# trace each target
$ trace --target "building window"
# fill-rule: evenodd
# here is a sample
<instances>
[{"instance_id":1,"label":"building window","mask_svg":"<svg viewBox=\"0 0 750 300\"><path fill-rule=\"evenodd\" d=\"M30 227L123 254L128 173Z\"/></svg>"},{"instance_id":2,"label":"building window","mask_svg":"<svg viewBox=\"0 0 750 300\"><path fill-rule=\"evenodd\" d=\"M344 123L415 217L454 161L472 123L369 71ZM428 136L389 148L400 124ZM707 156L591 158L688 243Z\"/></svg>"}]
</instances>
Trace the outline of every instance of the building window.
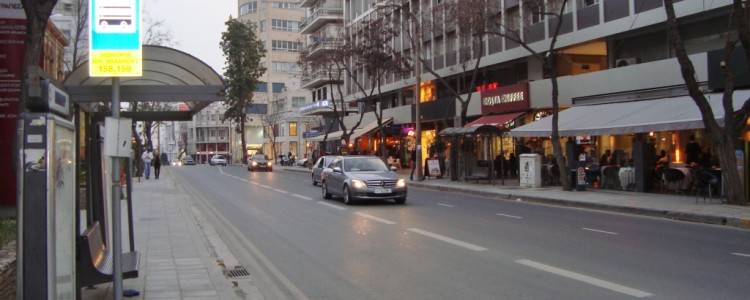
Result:
<instances>
[{"instance_id":1,"label":"building window","mask_svg":"<svg viewBox=\"0 0 750 300\"><path fill-rule=\"evenodd\" d=\"M305 104L305 97L293 97L292 100L292 108L296 108L303 107Z\"/></svg>"},{"instance_id":2,"label":"building window","mask_svg":"<svg viewBox=\"0 0 750 300\"><path fill-rule=\"evenodd\" d=\"M279 93L283 92L285 88L285 84L283 83L272 83L273 93Z\"/></svg>"},{"instance_id":3,"label":"building window","mask_svg":"<svg viewBox=\"0 0 750 300\"><path fill-rule=\"evenodd\" d=\"M297 10L299 9L299 5L298 3L286 2L271 2L271 7L274 8L286 9L293 10Z\"/></svg>"},{"instance_id":4,"label":"building window","mask_svg":"<svg viewBox=\"0 0 750 300\"><path fill-rule=\"evenodd\" d=\"M256 13L257 11L257 2L249 2L251 3L246 3L240 6L240 16L245 15L251 13Z\"/></svg>"},{"instance_id":5,"label":"building window","mask_svg":"<svg viewBox=\"0 0 750 300\"><path fill-rule=\"evenodd\" d=\"M297 136L297 122L290 122L289 125L289 135L292 136Z\"/></svg>"},{"instance_id":6,"label":"building window","mask_svg":"<svg viewBox=\"0 0 750 300\"><path fill-rule=\"evenodd\" d=\"M265 82L259 82L254 92L265 93L268 91L268 84Z\"/></svg>"},{"instance_id":7,"label":"building window","mask_svg":"<svg viewBox=\"0 0 750 300\"><path fill-rule=\"evenodd\" d=\"M279 40L273 40L272 43L272 50L275 51L299 52L302 50L302 43L300 42L285 41Z\"/></svg>"},{"instance_id":8,"label":"building window","mask_svg":"<svg viewBox=\"0 0 750 300\"><path fill-rule=\"evenodd\" d=\"M298 64L293 62L278 62L274 61L273 63L272 61L272 72L291 73L297 73L301 70Z\"/></svg>"},{"instance_id":9,"label":"building window","mask_svg":"<svg viewBox=\"0 0 750 300\"><path fill-rule=\"evenodd\" d=\"M293 21L276 19L272 19L272 29L275 30L289 31L294 32L298 32L299 30L299 21Z\"/></svg>"},{"instance_id":10,"label":"building window","mask_svg":"<svg viewBox=\"0 0 750 300\"><path fill-rule=\"evenodd\" d=\"M298 143L296 141L292 141L291 143L290 141L290 152L294 153L292 154L298 157L296 158L298 159L300 158L297 152L298 152Z\"/></svg>"},{"instance_id":11,"label":"building window","mask_svg":"<svg viewBox=\"0 0 750 300\"><path fill-rule=\"evenodd\" d=\"M268 21L264 20L262 20L258 23L259 25L259 30L260 32L264 32L266 27L266 22Z\"/></svg>"}]
</instances>

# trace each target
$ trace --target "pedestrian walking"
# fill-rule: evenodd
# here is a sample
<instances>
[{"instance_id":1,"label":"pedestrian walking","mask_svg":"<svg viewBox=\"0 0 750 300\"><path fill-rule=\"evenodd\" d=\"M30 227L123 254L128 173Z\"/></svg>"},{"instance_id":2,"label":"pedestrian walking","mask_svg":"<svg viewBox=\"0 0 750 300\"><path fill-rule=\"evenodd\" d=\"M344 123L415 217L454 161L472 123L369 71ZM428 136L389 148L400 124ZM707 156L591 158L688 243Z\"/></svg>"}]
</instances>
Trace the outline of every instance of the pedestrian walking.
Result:
<instances>
[{"instance_id":1,"label":"pedestrian walking","mask_svg":"<svg viewBox=\"0 0 750 300\"><path fill-rule=\"evenodd\" d=\"M150 170L153 157L153 153L152 153L151 149L147 149L142 155L142 159L145 167L144 172L145 179L148 180L150 176Z\"/></svg>"},{"instance_id":2,"label":"pedestrian walking","mask_svg":"<svg viewBox=\"0 0 750 300\"><path fill-rule=\"evenodd\" d=\"M159 180L160 173L161 161L160 156L158 151L156 151L153 160L152 158L152 163L151 163L154 169L154 175L155 179Z\"/></svg>"}]
</instances>

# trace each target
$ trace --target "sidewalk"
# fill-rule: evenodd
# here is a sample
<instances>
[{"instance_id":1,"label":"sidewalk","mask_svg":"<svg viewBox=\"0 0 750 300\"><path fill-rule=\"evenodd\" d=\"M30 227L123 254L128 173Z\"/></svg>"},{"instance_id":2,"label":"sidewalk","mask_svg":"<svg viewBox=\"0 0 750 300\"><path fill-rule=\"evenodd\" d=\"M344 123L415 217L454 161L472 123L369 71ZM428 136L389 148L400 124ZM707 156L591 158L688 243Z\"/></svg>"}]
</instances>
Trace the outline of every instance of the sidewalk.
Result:
<instances>
[{"instance_id":1,"label":"sidewalk","mask_svg":"<svg viewBox=\"0 0 750 300\"><path fill-rule=\"evenodd\" d=\"M404 168L396 171L400 177L406 179L408 186L415 187L462 193L469 193L504 200L521 201L591 209L666 218L687 221L729 226L750 229L750 206L743 207L724 204L717 198L703 200L702 195L696 203L696 195L684 195L641 193L596 189L588 189L584 191L577 191L565 192L558 186L535 188L521 188L517 179L505 179L505 185L501 185L501 180L495 180L494 186L489 184L485 181L475 182L450 181L449 179L429 179L422 181L408 181L410 169ZM309 172L308 168L296 167L277 167L292 171Z\"/></svg>"},{"instance_id":2,"label":"sidewalk","mask_svg":"<svg viewBox=\"0 0 750 300\"><path fill-rule=\"evenodd\" d=\"M211 225L194 206L184 188L179 186L170 172L170 167L163 167L160 179L133 179L133 216L135 248L140 254L139 271L139 278L123 280L123 290L133 289L138 291L141 295L132 297L121 297L125 299L263 299L254 286L249 289L244 281L240 292L224 273L224 263L230 269L235 260ZM97 285L94 289L82 288L81 299L88 300L113 299L112 283ZM126 211L123 211L123 220L127 219ZM123 234L123 239L127 239L127 235Z\"/></svg>"}]
</instances>

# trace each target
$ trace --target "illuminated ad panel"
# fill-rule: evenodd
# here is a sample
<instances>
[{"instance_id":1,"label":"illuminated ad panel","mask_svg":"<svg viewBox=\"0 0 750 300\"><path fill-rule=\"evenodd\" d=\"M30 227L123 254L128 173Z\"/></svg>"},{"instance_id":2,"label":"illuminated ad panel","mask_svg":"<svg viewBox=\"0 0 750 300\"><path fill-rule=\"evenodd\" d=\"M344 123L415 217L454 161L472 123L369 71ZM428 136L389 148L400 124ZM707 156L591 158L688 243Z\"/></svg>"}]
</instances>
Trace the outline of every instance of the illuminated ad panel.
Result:
<instances>
[{"instance_id":1,"label":"illuminated ad panel","mask_svg":"<svg viewBox=\"0 0 750 300\"><path fill-rule=\"evenodd\" d=\"M142 76L142 55L141 34L142 30L141 13L141 0L91 0L89 10L89 32L90 36L89 51L89 77L135 77Z\"/></svg>"}]
</instances>

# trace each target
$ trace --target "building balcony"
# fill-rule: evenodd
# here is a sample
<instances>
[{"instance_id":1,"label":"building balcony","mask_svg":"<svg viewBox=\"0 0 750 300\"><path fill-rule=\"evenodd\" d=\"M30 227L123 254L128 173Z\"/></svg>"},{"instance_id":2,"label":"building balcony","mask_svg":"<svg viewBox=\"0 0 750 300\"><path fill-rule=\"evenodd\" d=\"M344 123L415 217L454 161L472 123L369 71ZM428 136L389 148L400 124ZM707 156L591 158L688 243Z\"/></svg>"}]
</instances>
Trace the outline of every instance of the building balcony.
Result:
<instances>
[{"instance_id":1,"label":"building balcony","mask_svg":"<svg viewBox=\"0 0 750 300\"><path fill-rule=\"evenodd\" d=\"M341 74L335 75L337 74L329 74L329 70L317 70L310 74L303 76L300 84L302 89L311 89L319 87L323 85L330 84L338 84L342 83Z\"/></svg>"},{"instance_id":2,"label":"building balcony","mask_svg":"<svg viewBox=\"0 0 750 300\"><path fill-rule=\"evenodd\" d=\"M317 10L310 16L306 18L301 22L300 27L300 34L311 34L315 32L323 26L328 23L335 22L343 22L343 9L339 8L323 8Z\"/></svg>"},{"instance_id":3,"label":"building balcony","mask_svg":"<svg viewBox=\"0 0 750 300\"><path fill-rule=\"evenodd\" d=\"M313 44L308 47L308 58L312 59L318 57L335 49L343 43L341 39L321 37L314 38Z\"/></svg>"},{"instance_id":4,"label":"building balcony","mask_svg":"<svg viewBox=\"0 0 750 300\"><path fill-rule=\"evenodd\" d=\"M311 7L316 3L322 0L301 0L299 4L301 8L302 7Z\"/></svg>"}]
</instances>

